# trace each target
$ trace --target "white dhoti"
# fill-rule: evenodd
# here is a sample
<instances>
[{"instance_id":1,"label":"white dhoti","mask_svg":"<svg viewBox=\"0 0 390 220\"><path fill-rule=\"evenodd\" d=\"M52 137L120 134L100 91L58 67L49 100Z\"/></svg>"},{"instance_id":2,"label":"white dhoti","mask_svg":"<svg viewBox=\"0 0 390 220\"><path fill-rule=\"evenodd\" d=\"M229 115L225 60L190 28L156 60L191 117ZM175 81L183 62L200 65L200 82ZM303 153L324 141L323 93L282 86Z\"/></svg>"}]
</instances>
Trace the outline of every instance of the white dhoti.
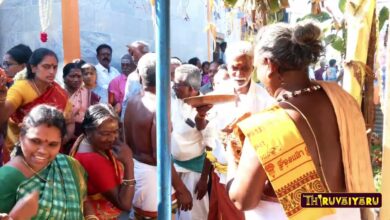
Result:
<instances>
[{"instance_id":1,"label":"white dhoti","mask_svg":"<svg viewBox=\"0 0 390 220\"><path fill-rule=\"evenodd\" d=\"M180 172L178 173L181 179L187 188L190 192L193 199L193 205L192 210L188 211L183 211L179 210L177 215L177 219L180 220L207 220L209 209L209 199L207 191L205 195L201 200L196 199L197 195L196 193L195 195L195 189L196 185L200 179L201 175L201 173L199 173L190 171L188 172Z\"/></svg>"},{"instance_id":2,"label":"white dhoti","mask_svg":"<svg viewBox=\"0 0 390 220\"><path fill-rule=\"evenodd\" d=\"M277 220L288 220L286 215L281 204L280 203L265 201L261 201L255 209L251 210L245 212L245 219L250 220L270 220L268 219ZM335 208L336 213L331 215L325 216L319 219L320 220L361 220L360 209L358 208Z\"/></svg>"},{"instance_id":3,"label":"white dhoti","mask_svg":"<svg viewBox=\"0 0 390 220\"><path fill-rule=\"evenodd\" d=\"M157 167L143 163L133 159L134 163L134 175L136 182L134 195L133 202L133 206L136 214L144 216L151 217L157 215L158 202L157 199ZM172 187L172 195L174 194L174 190ZM176 202L176 199L171 202L174 203Z\"/></svg>"}]
</instances>

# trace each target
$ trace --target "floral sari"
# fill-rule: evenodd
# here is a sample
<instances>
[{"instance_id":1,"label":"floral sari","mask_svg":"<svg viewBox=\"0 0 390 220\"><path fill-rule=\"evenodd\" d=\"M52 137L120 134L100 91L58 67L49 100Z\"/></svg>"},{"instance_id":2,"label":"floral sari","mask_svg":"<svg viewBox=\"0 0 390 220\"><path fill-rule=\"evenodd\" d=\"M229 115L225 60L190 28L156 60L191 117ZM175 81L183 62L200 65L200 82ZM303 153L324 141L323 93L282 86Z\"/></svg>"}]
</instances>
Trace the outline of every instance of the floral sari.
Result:
<instances>
[{"instance_id":1,"label":"floral sari","mask_svg":"<svg viewBox=\"0 0 390 220\"><path fill-rule=\"evenodd\" d=\"M69 97L69 101L72 103L72 116L75 121L75 129L74 134L76 137L80 135L81 135L82 131L81 124L84 118L85 113L89 106L95 104L99 102L99 97L91 91L81 86L78 90Z\"/></svg>"}]
</instances>

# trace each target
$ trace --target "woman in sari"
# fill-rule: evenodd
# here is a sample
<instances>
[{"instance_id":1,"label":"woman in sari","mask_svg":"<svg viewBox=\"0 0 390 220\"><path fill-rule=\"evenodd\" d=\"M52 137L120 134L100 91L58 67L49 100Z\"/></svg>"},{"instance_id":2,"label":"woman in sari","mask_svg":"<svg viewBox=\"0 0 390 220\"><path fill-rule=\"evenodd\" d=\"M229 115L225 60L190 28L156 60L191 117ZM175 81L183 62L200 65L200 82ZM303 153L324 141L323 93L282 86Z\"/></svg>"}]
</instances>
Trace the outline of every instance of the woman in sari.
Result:
<instances>
[{"instance_id":1,"label":"woman in sari","mask_svg":"<svg viewBox=\"0 0 390 220\"><path fill-rule=\"evenodd\" d=\"M44 48L40 48L34 51L27 66L27 74L26 79L16 81L8 90L6 86L6 78L0 76L0 125L4 124L8 119L7 139L6 137L5 150L11 151L18 139L20 130L18 126L22 121L25 115L29 113L32 108L40 104L45 104L56 107L63 112L67 121L67 126L68 134L72 134L74 129L74 124L71 119L71 105L68 101L68 97L66 91L54 81L56 75L58 64L58 60L56 54L51 50ZM5 162L9 160L9 153L5 152L3 160Z\"/></svg>"},{"instance_id":2,"label":"woman in sari","mask_svg":"<svg viewBox=\"0 0 390 220\"><path fill-rule=\"evenodd\" d=\"M66 125L63 113L53 107L46 105L40 105L33 108L24 119L21 128L20 133L19 142L16 146L16 156L11 159L6 165L0 168L0 213L8 213L13 214L11 210L16 208L19 200L35 191L39 192L38 210L32 219L72 219L79 220L84 218L83 213L83 205L86 194L86 190L85 171L77 161L70 157L59 153L60 148L64 137L66 133ZM32 205L26 209L34 209L33 203Z\"/></svg>"},{"instance_id":3,"label":"woman in sari","mask_svg":"<svg viewBox=\"0 0 390 220\"><path fill-rule=\"evenodd\" d=\"M63 67L63 77L65 85L65 89L68 93L69 99L72 105L72 117L75 123L75 129L71 139L68 143L72 146L74 141L78 136L82 134L81 124L84 118L85 113L89 106L95 104L99 102L98 96L91 91L84 87L82 87L82 73L81 68L79 64L73 63L69 63ZM65 154L68 151L65 149Z\"/></svg>"},{"instance_id":4,"label":"woman in sari","mask_svg":"<svg viewBox=\"0 0 390 220\"><path fill-rule=\"evenodd\" d=\"M0 75L7 77L7 86L8 88L14 83L12 82L16 80L25 78L26 74L26 66L30 57L32 53L31 49L27 45L20 44L13 47L5 54L3 59L2 66L4 70L0 68ZM0 167L2 162L1 152L3 148L6 134L7 125L5 124L0 127Z\"/></svg>"},{"instance_id":5,"label":"woman in sari","mask_svg":"<svg viewBox=\"0 0 390 220\"><path fill-rule=\"evenodd\" d=\"M88 200L92 206L97 219L108 220L118 218L122 211L127 212L131 210L135 184L134 175L134 167L132 153L129 147L125 144L118 142L119 132L119 119L113 108L107 104L97 104L89 107L85 115L82 125L85 133L78 138L70 154L75 157L84 167L88 175Z\"/></svg>"}]
</instances>

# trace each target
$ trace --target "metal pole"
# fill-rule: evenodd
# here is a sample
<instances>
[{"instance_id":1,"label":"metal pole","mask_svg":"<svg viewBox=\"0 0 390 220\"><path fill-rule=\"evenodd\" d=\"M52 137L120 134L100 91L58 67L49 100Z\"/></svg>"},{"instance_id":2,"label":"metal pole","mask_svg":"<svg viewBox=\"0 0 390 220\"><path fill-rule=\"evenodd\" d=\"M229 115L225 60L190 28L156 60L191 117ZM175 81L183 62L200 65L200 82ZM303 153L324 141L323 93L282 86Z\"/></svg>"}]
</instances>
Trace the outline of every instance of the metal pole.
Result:
<instances>
[{"instance_id":1,"label":"metal pole","mask_svg":"<svg viewBox=\"0 0 390 220\"><path fill-rule=\"evenodd\" d=\"M156 38L157 68L156 84L157 88L157 111L156 115L157 125L157 168L158 176L157 180L158 184L158 220L167 220L171 219L171 162L170 143L169 139L170 135L170 131L168 127L170 120L169 114L170 108L170 92L169 88L170 82L170 35L170 22L169 18L170 10L170 0L156 0L156 7L157 31Z\"/></svg>"}]
</instances>

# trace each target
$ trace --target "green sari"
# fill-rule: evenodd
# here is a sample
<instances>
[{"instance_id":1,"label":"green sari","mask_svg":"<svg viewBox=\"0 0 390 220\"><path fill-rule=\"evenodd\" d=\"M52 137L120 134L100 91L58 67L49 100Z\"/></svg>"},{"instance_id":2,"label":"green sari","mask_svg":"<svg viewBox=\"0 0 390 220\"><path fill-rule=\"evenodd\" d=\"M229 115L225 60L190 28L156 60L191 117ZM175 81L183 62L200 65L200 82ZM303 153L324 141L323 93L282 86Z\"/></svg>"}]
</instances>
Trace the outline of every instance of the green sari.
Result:
<instances>
[{"instance_id":1,"label":"green sari","mask_svg":"<svg viewBox=\"0 0 390 220\"><path fill-rule=\"evenodd\" d=\"M40 191L39 207L38 214L31 219L57 219L55 220L69 219L76 220L83 219L83 204L86 194L86 184L85 179L86 175L84 170L78 162L72 158L62 154L58 154L57 156L46 169L42 170L39 174L44 180L35 175L30 178L23 181L18 185L16 192L16 202L28 194L36 190Z\"/></svg>"}]
</instances>

